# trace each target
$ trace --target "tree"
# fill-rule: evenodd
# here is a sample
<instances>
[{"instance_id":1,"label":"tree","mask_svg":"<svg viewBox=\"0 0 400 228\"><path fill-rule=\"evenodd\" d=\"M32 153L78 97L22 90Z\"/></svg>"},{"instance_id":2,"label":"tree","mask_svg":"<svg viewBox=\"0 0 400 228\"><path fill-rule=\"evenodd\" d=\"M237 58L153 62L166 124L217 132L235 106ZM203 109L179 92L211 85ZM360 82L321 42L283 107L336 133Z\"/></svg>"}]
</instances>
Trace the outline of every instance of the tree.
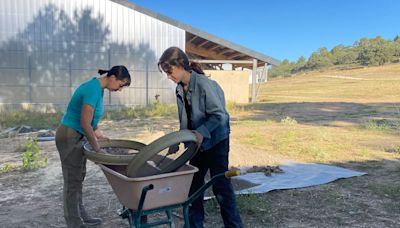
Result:
<instances>
[{"instance_id":1,"label":"tree","mask_svg":"<svg viewBox=\"0 0 400 228\"><path fill-rule=\"evenodd\" d=\"M358 42L359 50L360 50L358 58L363 65L382 65L388 62L393 59L394 51L392 47L392 43L390 41L386 41L386 40L379 36L373 39L368 39L364 38L359 41L361 42Z\"/></svg>"},{"instance_id":2,"label":"tree","mask_svg":"<svg viewBox=\"0 0 400 228\"><path fill-rule=\"evenodd\" d=\"M358 54L354 48L350 46L351 47L347 47L343 45L337 45L332 49L330 53L331 53L332 63L336 65L345 64L355 63L357 59L358 55Z\"/></svg>"},{"instance_id":3,"label":"tree","mask_svg":"<svg viewBox=\"0 0 400 228\"><path fill-rule=\"evenodd\" d=\"M327 49L325 48L320 48L320 49L312 54L309 59L306 65L306 68L311 70L324 68L332 65L331 56L331 55Z\"/></svg>"},{"instance_id":4,"label":"tree","mask_svg":"<svg viewBox=\"0 0 400 228\"><path fill-rule=\"evenodd\" d=\"M398 35L394 38L393 43L393 62L400 62L400 37Z\"/></svg>"},{"instance_id":5,"label":"tree","mask_svg":"<svg viewBox=\"0 0 400 228\"><path fill-rule=\"evenodd\" d=\"M277 66L273 66L269 74L271 77L284 76L290 76L293 67L293 63L290 63L289 60L285 59Z\"/></svg>"},{"instance_id":6,"label":"tree","mask_svg":"<svg viewBox=\"0 0 400 228\"><path fill-rule=\"evenodd\" d=\"M295 62L291 72L293 73L297 73L298 72L303 71L306 64L307 63L305 58L303 56L299 57L299 58L296 63Z\"/></svg>"}]
</instances>

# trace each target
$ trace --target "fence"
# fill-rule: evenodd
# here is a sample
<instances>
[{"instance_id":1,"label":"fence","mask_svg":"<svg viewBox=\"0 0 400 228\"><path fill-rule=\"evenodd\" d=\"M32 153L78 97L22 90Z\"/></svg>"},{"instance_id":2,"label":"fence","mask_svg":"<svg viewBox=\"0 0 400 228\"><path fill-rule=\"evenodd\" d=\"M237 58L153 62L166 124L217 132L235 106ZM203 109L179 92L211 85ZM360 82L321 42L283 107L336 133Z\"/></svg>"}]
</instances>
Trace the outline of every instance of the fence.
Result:
<instances>
[{"instance_id":1,"label":"fence","mask_svg":"<svg viewBox=\"0 0 400 228\"><path fill-rule=\"evenodd\" d=\"M156 60L153 55L148 54L138 51L111 51L111 49L103 51L88 51L84 49L81 51L68 52L50 48L46 51L42 46L41 51L28 52L25 50L0 50L0 103L5 104L18 105L23 103L38 104L42 104L63 105L67 104L74 90L83 82L97 75L98 68L108 69L114 65L125 65L129 69L132 79L131 86L120 92L111 93L106 90L104 96L104 104L109 106L120 105L150 105L157 95L159 101L167 103L175 102L173 86L164 75L159 72L156 64Z\"/></svg>"}]
</instances>

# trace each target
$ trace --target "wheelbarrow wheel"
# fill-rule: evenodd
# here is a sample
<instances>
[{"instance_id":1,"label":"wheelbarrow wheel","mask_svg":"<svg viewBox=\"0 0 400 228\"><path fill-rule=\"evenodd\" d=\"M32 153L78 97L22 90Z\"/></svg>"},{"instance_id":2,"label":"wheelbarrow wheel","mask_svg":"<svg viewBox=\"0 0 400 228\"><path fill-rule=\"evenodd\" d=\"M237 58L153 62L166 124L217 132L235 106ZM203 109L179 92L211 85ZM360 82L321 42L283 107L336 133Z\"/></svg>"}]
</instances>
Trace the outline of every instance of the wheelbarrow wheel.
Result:
<instances>
[{"instance_id":1,"label":"wheelbarrow wheel","mask_svg":"<svg viewBox=\"0 0 400 228\"><path fill-rule=\"evenodd\" d=\"M197 143L196 136L189 130L182 130L170 133L154 141L148 145L142 148L138 154L129 162L127 169L127 175L130 177L140 177L153 175L171 172L175 171L181 167L196 154L199 148ZM184 143L186 147L184 151L178 154L176 158L172 159L168 157L171 155L166 153L165 149L180 143Z\"/></svg>"},{"instance_id":2,"label":"wheelbarrow wheel","mask_svg":"<svg viewBox=\"0 0 400 228\"><path fill-rule=\"evenodd\" d=\"M139 151L147 145L140 142L129 140L109 140L107 141L99 141L99 146L102 148L108 147L115 148L120 148L125 149L136 150L136 153L124 155L119 155L107 153L98 153L92 150L92 148L88 142L84 144L84 155L90 160L97 163L109 165L127 165L137 153Z\"/></svg>"}]
</instances>

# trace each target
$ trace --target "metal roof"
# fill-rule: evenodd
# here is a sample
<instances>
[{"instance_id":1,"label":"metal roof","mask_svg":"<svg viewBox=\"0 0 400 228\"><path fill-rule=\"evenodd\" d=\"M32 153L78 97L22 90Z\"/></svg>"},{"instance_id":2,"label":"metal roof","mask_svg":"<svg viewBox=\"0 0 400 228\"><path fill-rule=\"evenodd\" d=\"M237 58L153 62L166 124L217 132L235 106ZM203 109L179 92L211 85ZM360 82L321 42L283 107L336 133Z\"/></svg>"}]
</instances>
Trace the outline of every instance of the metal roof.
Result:
<instances>
[{"instance_id":1,"label":"metal roof","mask_svg":"<svg viewBox=\"0 0 400 228\"><path fill-rule=\"evenodd\" d=\"M258 59L258 65L264 65L266 62L270 65L279 65L280 61L271 57L239 45L205 32L176 20L154 12L137 5L126 0L110 0L112 1L162 21L182 29L186 31L186 51L191 57L195 57L200 59L223 60L245 60Z\"/></svg>"}]
</instances>

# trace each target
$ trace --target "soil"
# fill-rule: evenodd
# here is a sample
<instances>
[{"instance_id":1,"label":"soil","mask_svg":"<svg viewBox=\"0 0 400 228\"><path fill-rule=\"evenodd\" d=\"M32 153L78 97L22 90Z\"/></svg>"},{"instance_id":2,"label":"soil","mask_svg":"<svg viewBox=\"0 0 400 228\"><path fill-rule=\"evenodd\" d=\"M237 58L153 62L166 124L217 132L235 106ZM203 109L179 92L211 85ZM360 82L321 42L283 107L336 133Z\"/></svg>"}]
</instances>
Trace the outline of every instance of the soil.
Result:
<instances>
[{"instance_id":1,"label":"soil","mask_svg":"<svg viewBox=\"0 0 400 228\"><path fill-rule=\"evenodd\" d=\"M0 173L0 223L2 228L15 227L65 227L63 212L62 198L63 180L58 153L54 141L39 142L41 158L48 156L48 165L44 168L32 171L23 172L17 168L7 173ZM87 172L83 187L83 195L85 207L91 215L104 219L101 227L128 227L128 221L118 217L117 210L122 207L107 180L99 167L91 161L87 161ZM15 166L20 166L20 160L21 154L25 151L26 137L21 136L0 139L0 167L5 163ZM127 131L119 131L114 129L114 125L122 125L125 123L105 123L103 127L106 135L111 138L134 138L125 132L134 132L136 136L142 134L143 126L133 126L123 128ZM169 125L157 123L157 120L153 121L153 132L157 135L159 131L170 132L177 128L174 124ZM117 154L126 154L132 152L133 150L119 148L104 148L108 153ZM237 190L249 187L251 184L244 181L233 180L233 185ZM174 221L179 228L183 225L182 214L180 209L173 213L176 215ZM149 217L149 220L153 220L163 215L158 214Z\"/></svg>"},{"instance_id":2,"label":"soil","mask_svg":"<svg viewBox=\"0 0 400 228\"><path fill-rule=\"evenodd\" d=\"M138 152L136 150L132 150L124 148L110 147L102 147L104 148L100 148L102 149L106 152L110 154L117 155L127 155Z\"/></svg>"},{"instance_id":3,"label":"soil","mask_svg":"<svg viewBox=\"0 0 400 228\"><path fill-rule=\"evenodd\" d=\"M398 186L400 182L399 176L400 160L388 160L364 162L349 162L337 164L342 167L369 172L366 176L341 180L324 185L307 188L269 192L268 194L253 195L247 198L238 197L238 205L241 204L241 215L245 227L387 227L400 227ZM66 227L63 215L62 195L63 181L58 153L54 141L39 142L40 156L48 155L48 165L44 168L33 171L25 172L14 170L7 173L0 173L0 228L23 227ZM88 160L87 167L87 173L83 186L83 199L87 210L92 215L103 219L102 227L128 227L128 221L120 218L116 211L122 207L99 166ZM147 144L160 136L161 132L167 133L176 130L177 120L152 119L150 120L136 120L112 122L103 122L102 127L103 131L108 137L118 139L133 139ZM270 169L280 171L273 166L269 167L261 165L248 158L248 154L242 152L247 151L261 163L267 164L280 159L232 140L231 145L231 164L236 165L239 161L243 163L248 159L251 165L258 164L257 170ZM26 137L0 138L0 167L5 163L21 165L21 154L25 151ZM206 212L205 227L219 227L223 226L218 210L213 201L207 201L206 205L212 205ZM174 221L177 227L183 227L182 211L177 209L174 213ZM233 178L232 183L235 190L251 187L251 183L245 182L239 182ZM158 214L149 217L150 221L164 215ZM145 127L139 123L152 123ZM148 134L150 128L152 134Z\"/></svg>"}]
</instances>

